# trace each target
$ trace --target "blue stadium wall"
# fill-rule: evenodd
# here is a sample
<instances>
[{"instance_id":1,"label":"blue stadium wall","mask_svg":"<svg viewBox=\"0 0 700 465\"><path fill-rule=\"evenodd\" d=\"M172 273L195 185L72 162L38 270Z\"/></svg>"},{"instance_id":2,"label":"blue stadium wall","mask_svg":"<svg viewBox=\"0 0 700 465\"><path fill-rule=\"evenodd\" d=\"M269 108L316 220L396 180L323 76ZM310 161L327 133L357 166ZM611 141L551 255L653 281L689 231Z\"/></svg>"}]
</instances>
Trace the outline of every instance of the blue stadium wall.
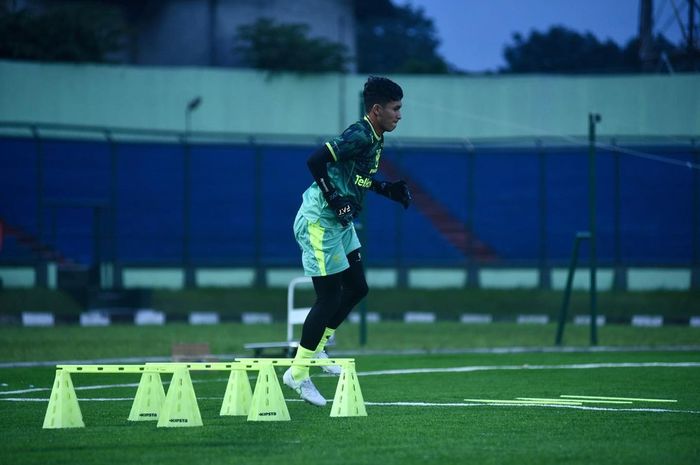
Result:
<instances>
[{"instance_id":1,"label":"blue stadium wall","mask_svg":"<svg viewBox=\"0 0 700 465\"><path fill-rule=\"evenodd\" d=\"M303 191L312 182L304 161L316 145L192 143L187 161L185 145L173 143L91 141L3 137L0 141L0 215L6 226L0 264L33 263L37 254L7 231L8 226L49 245L77 263L90 264L97 258L123 265L181 265L187 254L191 266L299 266L299 251L292 234L292 224ZM534 145L527 147L490 146L469 148L391 146L386 148L382 163L392 169L379 175L406 177L419 195L416 204L404 212L400 206L369 193L360 233L368 266L465 266L469 263L500 265L563 265L569 260L575 232L589 229L589 161L587 148ZM616 266L698 266L699 171L608 150L597 150L597 194L598 253L601 264ZM626 147L685 163L698 163L698 155L690 145ZM467 236L471 244L479 243L483 250L460 248L455 235Z\"/></svg>"}]
</instances>

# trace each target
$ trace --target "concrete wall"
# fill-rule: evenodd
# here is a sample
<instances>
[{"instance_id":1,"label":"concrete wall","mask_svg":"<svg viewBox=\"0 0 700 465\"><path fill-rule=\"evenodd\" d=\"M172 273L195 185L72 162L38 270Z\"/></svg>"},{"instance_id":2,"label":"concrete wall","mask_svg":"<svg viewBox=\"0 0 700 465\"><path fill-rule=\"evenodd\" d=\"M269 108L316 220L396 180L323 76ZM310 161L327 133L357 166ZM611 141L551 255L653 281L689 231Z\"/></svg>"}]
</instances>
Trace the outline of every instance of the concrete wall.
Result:
<instances>
[{"instance_id":1,"label":"concrete wall","mask_svg":"<svg viewBox=\"0 0 700 465\"><path fill-rule=\"evenodd\" d=\"M359 94L366 76L330 74L320 75L270 74L255 71L194 68L153 68L116 66L62 65L0 61L0 121L49 122L139 128L184 130L185 106L193 96L202 96L203 103L192 116L192 130L223 131L256 134L310 135L323 136L336 133L358 117ZM526 76L467 77L463 76L392 76L404 87L404 119L392 137L416 137L437 139L536 136L585 136L587 132L587 113L596 111L604 116L598 132L602 135L657 136L699 135L700 131L700 74L667 76L655 75L594 77Z\"/></svg>"}]
</instances>

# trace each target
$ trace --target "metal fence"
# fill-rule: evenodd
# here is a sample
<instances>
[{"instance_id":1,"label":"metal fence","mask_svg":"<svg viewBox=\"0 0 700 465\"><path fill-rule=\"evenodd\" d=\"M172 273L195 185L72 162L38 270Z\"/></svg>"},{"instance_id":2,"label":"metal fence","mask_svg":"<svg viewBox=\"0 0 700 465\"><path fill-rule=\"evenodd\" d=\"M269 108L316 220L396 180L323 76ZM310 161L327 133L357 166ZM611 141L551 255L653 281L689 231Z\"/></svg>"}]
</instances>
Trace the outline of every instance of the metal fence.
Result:
<instances>
[{"instance_id":1,"label":"metal fence","mask_svg":"<svg viewBox=\"0 0 700 465\"><path fill-rule=\"evenodd\" d=\"M194 285L193 270L199 267L235 266L255 268L258 283L263 285L266 268L299 266L299 252L290 229L303 192L312 181L305 159L324 139L316 137L252 137L237 134L187 133L79 126L6 123L0 126L0 213L5 237L0 255L0 265L35 264L39 271L46 262L57 262L59 267L81 266L95 269L107 261L117 270L126 266L181 266L185 271L185 284ZM370 194L359 224L367 266L398 269L402 277L412 267L466 268L471 279L480 267L531 267L543 270L567 264L576 232L589 229L594 212L599 263L614 270L618 288L623 275L617 272L631 266L664 266L692 268L695 283L700 265L700 154L694 138L656 139L602 138L595 149L597 164L591 172L588 142L535 137L515 140L449 141L443 140L388 140L379 177L407 179L416 200L409 210ZM589 200L591 186L596 186L595 202ZM548 287L547 273L542 273L541 286Z\"/></svg>"}]
</instances>

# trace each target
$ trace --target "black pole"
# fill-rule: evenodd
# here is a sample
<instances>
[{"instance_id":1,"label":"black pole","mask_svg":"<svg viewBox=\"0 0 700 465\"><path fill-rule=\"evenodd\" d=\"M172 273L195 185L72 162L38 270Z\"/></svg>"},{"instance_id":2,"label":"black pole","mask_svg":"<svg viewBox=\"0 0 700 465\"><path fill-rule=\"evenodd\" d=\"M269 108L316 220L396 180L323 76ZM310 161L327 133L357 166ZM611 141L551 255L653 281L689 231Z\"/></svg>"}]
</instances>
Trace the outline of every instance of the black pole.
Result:
<instances>
[{"instance_id":1,"label":"black pole","mask_svg":"<svg viewBox=\"0 0 700 465\"><path fill-rule=\"evenodd\" d=\"M693 170L692 185L692 203L693 207L692 224L692 264L693 272L692 287L695 289L700 289L700 170ZM697 144L694 138L691 142L693 162L697 165L700 165L700 148Z\"/></svg>"},{"instance_id":2,"label":"black pole","mask_svg":"<svg viewBox=\"0 0 700 465\"><path fill-rule=\"evenodd\" d=\"M547 162L545 150L542 145L542 141L538 139L536 142L539 164L538 188L539 218L539 285L541 289L551 289L551 277L548 269L547 262L547 185L546 181L547 177Z\"/></svg>"},{"instance_id":3,"label":"black pole","mask_svg":"<svg viewBox=\"0 0 700 465\"><path fill-rule=\"evenodd\" d=\"M695 0L688 0L688 45L687 43L688 51L688 55L690 67L690 71L697 71L696 62L696 47L694 42L695 14Z\"/></svg>"},{"instance_id":4,"label":"black pole","mask_svg":"<svg viewBox=\"0 0 700 465\"><path fill-rule=\"evenodd\" d=\"M616 148L613 159L614 163L614 234L614 266L613 289L620 291L626 289L626 280L625 271L622 265L622 249L621 226L621 178L620 153L617 149L617 145L614 140L612 145Z\"/></svg>"},{"instance_id":5,"label":"black pole","mask_svg":"<svg viewBox=\"0 0 700 465\"><path fill-rule=\"evenodd\" d=\"M184 287L187 288L195 287L196 283L195 273L192 265L191 254L191 188L191 153L190 142L191 120L191 113L198 108L202 101L202 97L198 96L188 102L185 111L186 120L185 123L185 132L183 140L184 145L183 162L183 248L182 258L184 275Z\"/></svg>"},{"instance_id":6,"label":"black pole","mask_svg":"<svg viewBox=\"0 0 700 465\"><path fill-rule=\"evenodd\" d=\"M37 237L40 242L43 241L44 231L44 165L43 146L38 129L32 125L31 130L36 146L36 219ZM36 258L36 265L35 269L36 279L36 285L39 287L47 287L48 283L46 264L41 251Z\"/></svg>"},{"instance_id":7,"label":"black pole","mask_svg":"<svg viewBox=\"0 0 700 465\"><path fill-rule=\"evenodd\" d=\"M111 280L110 287L118 289L122 287L121 270L117 267L118 257L118 241L117 234L118 222L117 218L118 192L118 174L117 151L117 146L110 132L106 131L105 136L109 144L110 149L111 169L110 202L110 218L109 222L111 253Z\"/></svg>"},{"instance_id":8,"label":"black pole","mask_svg":"<svg viewBox=\"0 0 700 465\"><path fill-rule=\"evenodd\" d=\"M264 156L262 147L251 137L248 143L253 147L255 187L254 203L255 217L255 241L254 245L255 275L255 285L259 287L266 287L266 276L263 261L262 240L263 232L263 228L262 224L263 220L263 156Z\"/></svg>"},{"instance_id":9,"label":"black pole","mask_svg":"<svg viewBox=\"0 0 700 465\"><path fill-rule=\"evenodd\" d=\"M467 188L466 193L467 219L466 226L469 231L474 231L475 215L475 187L474 183L475 175L475 150L472 144L469 144L467 152ZM470 246L470 253L468 257L467 280L468 288L479 288L479 279L478 266L475 254L475 248Z\"/></svg>"},{"instance_id":10,"label":"black pole","mask_svg":"<svg viewBox=\"0 0 700 465\"><path fill-rule=\"evenodd\" d=\"M585 231L575 233L574 244L568 271L562 304L559 315L556 335L555 340L555 344L559 346L562 345L563 335L567 317L568 308L570 300L575 272L577 267L580 244L583 240L590 239L590 233Z\"/></svg>"},{"instance_id":11,"label":"black pole","mask_svg":"<svg viewBox=\"0 0 700 465\"><path fill-rule=\"evenodd\" d=\"M182 244L184 279L184 288L190 288L195 286L195 281L194 270L192 269L190 245L191 227L191 178L190 174L191 168L191 158L190 147L188 138L189 134L186 134L184 139L183 166L183 244Z\"/></svg>"},{"instance_id":12,"label":"black pole","mask_svg":"<svg viewBox=\"0 0 700 465\"><path fill-rule=\"evenodd\" d=\"M596 124L600 122L601 118L599 114L589 113L589 201L590 223L590 319L590 345L597 345L598 341L597 332L597 304L596 300L597 296L597 246L596 211L596 159L595 154L596 132Z\"/></svg>"}]
</instances>

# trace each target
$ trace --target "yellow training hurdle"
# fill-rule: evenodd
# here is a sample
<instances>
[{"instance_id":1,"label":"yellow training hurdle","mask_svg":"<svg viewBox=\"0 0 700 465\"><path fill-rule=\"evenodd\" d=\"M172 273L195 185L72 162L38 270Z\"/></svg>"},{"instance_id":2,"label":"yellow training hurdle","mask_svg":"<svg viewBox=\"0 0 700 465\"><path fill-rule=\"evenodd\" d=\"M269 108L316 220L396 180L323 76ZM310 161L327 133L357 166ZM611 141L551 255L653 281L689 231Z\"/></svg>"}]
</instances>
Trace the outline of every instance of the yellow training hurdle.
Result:
<instances>
[{"instance_id":1,"label":"yellow training hurdle","mask_svg":"<svg viewBox=\"0 0 700 465\"><path fill-rule=\"evenodd\" d=\"M298 360L279 358L241 358L231 362L163 363L147 363L140 365L57 365L55 378L44 421L43 428L72 428L85 426L71 377L71 373L100 374L142 374L128 419L130 421L157 421L157 427L186 427L203 425L199 408L190 375L190 371L226 371L230 373L220 412L221 416L234 415L246 415L248 421L289 421L290 417L276 372L274 367L295 365L314 366L338 365L342 368L330 413L331 417L366 416L366 411L356 372L354 359L347 358ZM173 375L169 388L166 394L160 377L161 373ZM251 388L247 371L258 371L254 392Z\"/></svg>"}]
</instances>

